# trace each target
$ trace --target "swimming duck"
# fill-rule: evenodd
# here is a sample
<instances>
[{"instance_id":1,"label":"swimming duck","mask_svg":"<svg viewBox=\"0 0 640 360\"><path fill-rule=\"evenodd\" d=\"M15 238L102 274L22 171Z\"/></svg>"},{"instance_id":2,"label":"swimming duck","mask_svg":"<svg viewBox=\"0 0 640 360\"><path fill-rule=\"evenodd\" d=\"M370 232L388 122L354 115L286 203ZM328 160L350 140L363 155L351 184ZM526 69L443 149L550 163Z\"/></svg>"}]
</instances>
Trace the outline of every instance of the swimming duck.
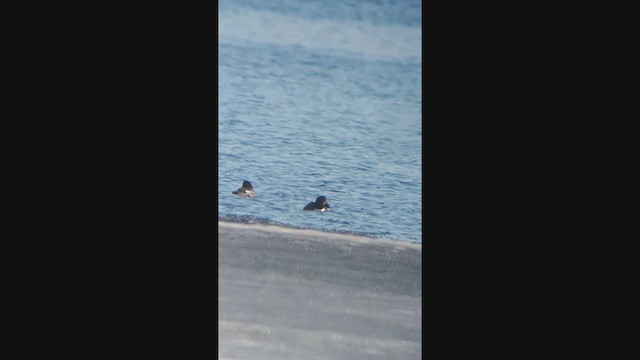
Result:
<instances>
[{"instance_id":1,"label":"swimming duck","mask_svg":"<svg viewBox=\"0 0 640 360\"><path fill-rule=\"evenodd\" d=\"M232 192L232 193L241 197L253 197L257 195L253 189L252 184L248 181L243 181L242 187L238 188L237 190Z\"/></svg>"},{"instance_id":2,"label":"swimming duck","mask_svg":"<svg viewBox=\"0 0 640 360\"><path fill-rule=\"evenodd\" d=\"M327 211L331 208L330 207L325 196L319 196L316 200L315 202L311 202L306 205L303 210L310 210Z\"/></svg>"}]
</instances>

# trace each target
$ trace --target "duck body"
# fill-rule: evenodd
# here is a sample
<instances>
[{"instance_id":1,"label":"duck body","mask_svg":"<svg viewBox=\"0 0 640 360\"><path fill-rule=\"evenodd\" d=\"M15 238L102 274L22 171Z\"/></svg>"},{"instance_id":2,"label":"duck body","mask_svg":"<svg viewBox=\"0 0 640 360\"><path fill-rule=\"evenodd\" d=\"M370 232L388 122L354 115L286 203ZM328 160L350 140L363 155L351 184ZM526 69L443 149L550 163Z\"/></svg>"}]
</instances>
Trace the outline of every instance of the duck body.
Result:
<instances>
[{"instance_id":1,"label":"duck body","mask_svg":"<svg viewBox=\"0 0 640 360\"><path fill-rule=\"evenodd\" d=\"M243 186L237 189L237 190L231 193L240 197L255 197L256 195L255 191L253 189L252 184L248 181L244 181L242 185Z\"/></svg>"},{"instance_id":2,"label":"duck body","mask_svg":"<svg viewBox=\"0 0 640 360\"><path fill-rule=\"evenodd\" d=\"M329 211L330 207L325 196L319 196L316 200L315 202L311 202L306 205L303 209L304 210L325 211Z\"/></svg>"}]
</instances>

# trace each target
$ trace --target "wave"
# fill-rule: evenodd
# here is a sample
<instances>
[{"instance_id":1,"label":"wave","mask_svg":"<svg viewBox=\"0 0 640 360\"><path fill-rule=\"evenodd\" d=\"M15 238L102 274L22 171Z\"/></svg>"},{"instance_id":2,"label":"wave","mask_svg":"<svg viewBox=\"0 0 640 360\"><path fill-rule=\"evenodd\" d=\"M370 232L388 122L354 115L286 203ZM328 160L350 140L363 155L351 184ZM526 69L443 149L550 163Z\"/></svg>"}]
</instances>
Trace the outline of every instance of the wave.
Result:
<instances>
[{"instance_id":1,"label":"wave","mask_svg":"<svg viewBox=\"0 0 640 360\"><path fill-rule=\"evenodd\" d=\"M422 31L421 26L410 26L398 24L376 25L369 21L359 20L310 19L289 14L284 14L269 10L258 10L247 8L235 8L220 11L218 15L219 25L219 39L221 43L228 42L244 44L265 44L289 46L301 46L309 49L345 55L357 55L384 60L418 63L422 62Z\"/></svg>"},{"instance_id":2,"label":"wave","mask_svg":"<svg viewBox=\"0 0 640 360\"><path fill-rule=\"evenodd\" d=\"M311 230L335 234L340 234L357 236L366 237L374 239L383 239L408 242L417 244L421 244L421 242L415 241L410 241L395 239L390 239L381 234L344 230L337 230L321 229L312 227L292 225L270 219L265 217L261 217L250 215L227 214L218 216L218 221L246 224L255 224L275 226L291 229L304 230Z\"/></svg>"}]
</instances>

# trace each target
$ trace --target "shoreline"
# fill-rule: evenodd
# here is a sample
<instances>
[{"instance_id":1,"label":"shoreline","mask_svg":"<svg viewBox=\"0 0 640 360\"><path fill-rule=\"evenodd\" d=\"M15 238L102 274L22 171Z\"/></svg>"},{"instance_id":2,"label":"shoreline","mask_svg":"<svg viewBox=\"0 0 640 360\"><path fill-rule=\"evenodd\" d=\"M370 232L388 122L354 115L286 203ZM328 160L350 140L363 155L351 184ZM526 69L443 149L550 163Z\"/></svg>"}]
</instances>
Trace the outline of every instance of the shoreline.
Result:
<instances>
[{"instance_id":1,"label":"shoreline","mask_svg":"<svg viewBox=\"0 0 640 360\"><path fill-rule=\"evenodd\" d=\"M219 358L230 359L390 359L421 359L422 342L422 246L413 243L310 230L284 228L272 225L219 222L218 233L218 308Z\"/></svg>"},{"instance_id":2,"label":"shoreline","mask_svg":"<svg viewBox=\"0 0 640 360\"><path fill-rule=\"evenodd\" d=\"M334 240L345 240L360 243L374 243L413 248L422 250L422 243L408 240L389 239L373 237L363 235L349 234L337 232L311 229L300 229L278 225L254 223L253 224L229 221L218 220L218 227L222 226L227 228L240 230L252 227L256 229L282 234L291 235L307 236L311 238L324 238Z\"/></svg>"}]
</instances>

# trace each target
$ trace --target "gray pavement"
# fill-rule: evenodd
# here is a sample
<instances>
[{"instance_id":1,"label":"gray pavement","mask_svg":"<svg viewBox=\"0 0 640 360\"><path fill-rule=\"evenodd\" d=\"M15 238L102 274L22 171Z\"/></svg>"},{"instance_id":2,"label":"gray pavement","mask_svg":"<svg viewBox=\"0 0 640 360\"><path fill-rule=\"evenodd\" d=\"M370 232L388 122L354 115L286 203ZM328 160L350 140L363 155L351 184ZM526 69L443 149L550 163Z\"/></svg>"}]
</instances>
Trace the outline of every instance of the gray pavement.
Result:
<instances>
[{"instance_id":1,"label":"gray pavement","mask_svg":"<svg viewBox=\"0 0 640 360\"><path fill-rule=\"evenodd\" d=\"M420 359L422 347L421 313L422 299L421 274L422 245L397 241L381 240L303 230L294 230L261 225L250 225L219 222L218 255L218 307L219 359L415 359Z\"/></svg>"}]
</instances>

